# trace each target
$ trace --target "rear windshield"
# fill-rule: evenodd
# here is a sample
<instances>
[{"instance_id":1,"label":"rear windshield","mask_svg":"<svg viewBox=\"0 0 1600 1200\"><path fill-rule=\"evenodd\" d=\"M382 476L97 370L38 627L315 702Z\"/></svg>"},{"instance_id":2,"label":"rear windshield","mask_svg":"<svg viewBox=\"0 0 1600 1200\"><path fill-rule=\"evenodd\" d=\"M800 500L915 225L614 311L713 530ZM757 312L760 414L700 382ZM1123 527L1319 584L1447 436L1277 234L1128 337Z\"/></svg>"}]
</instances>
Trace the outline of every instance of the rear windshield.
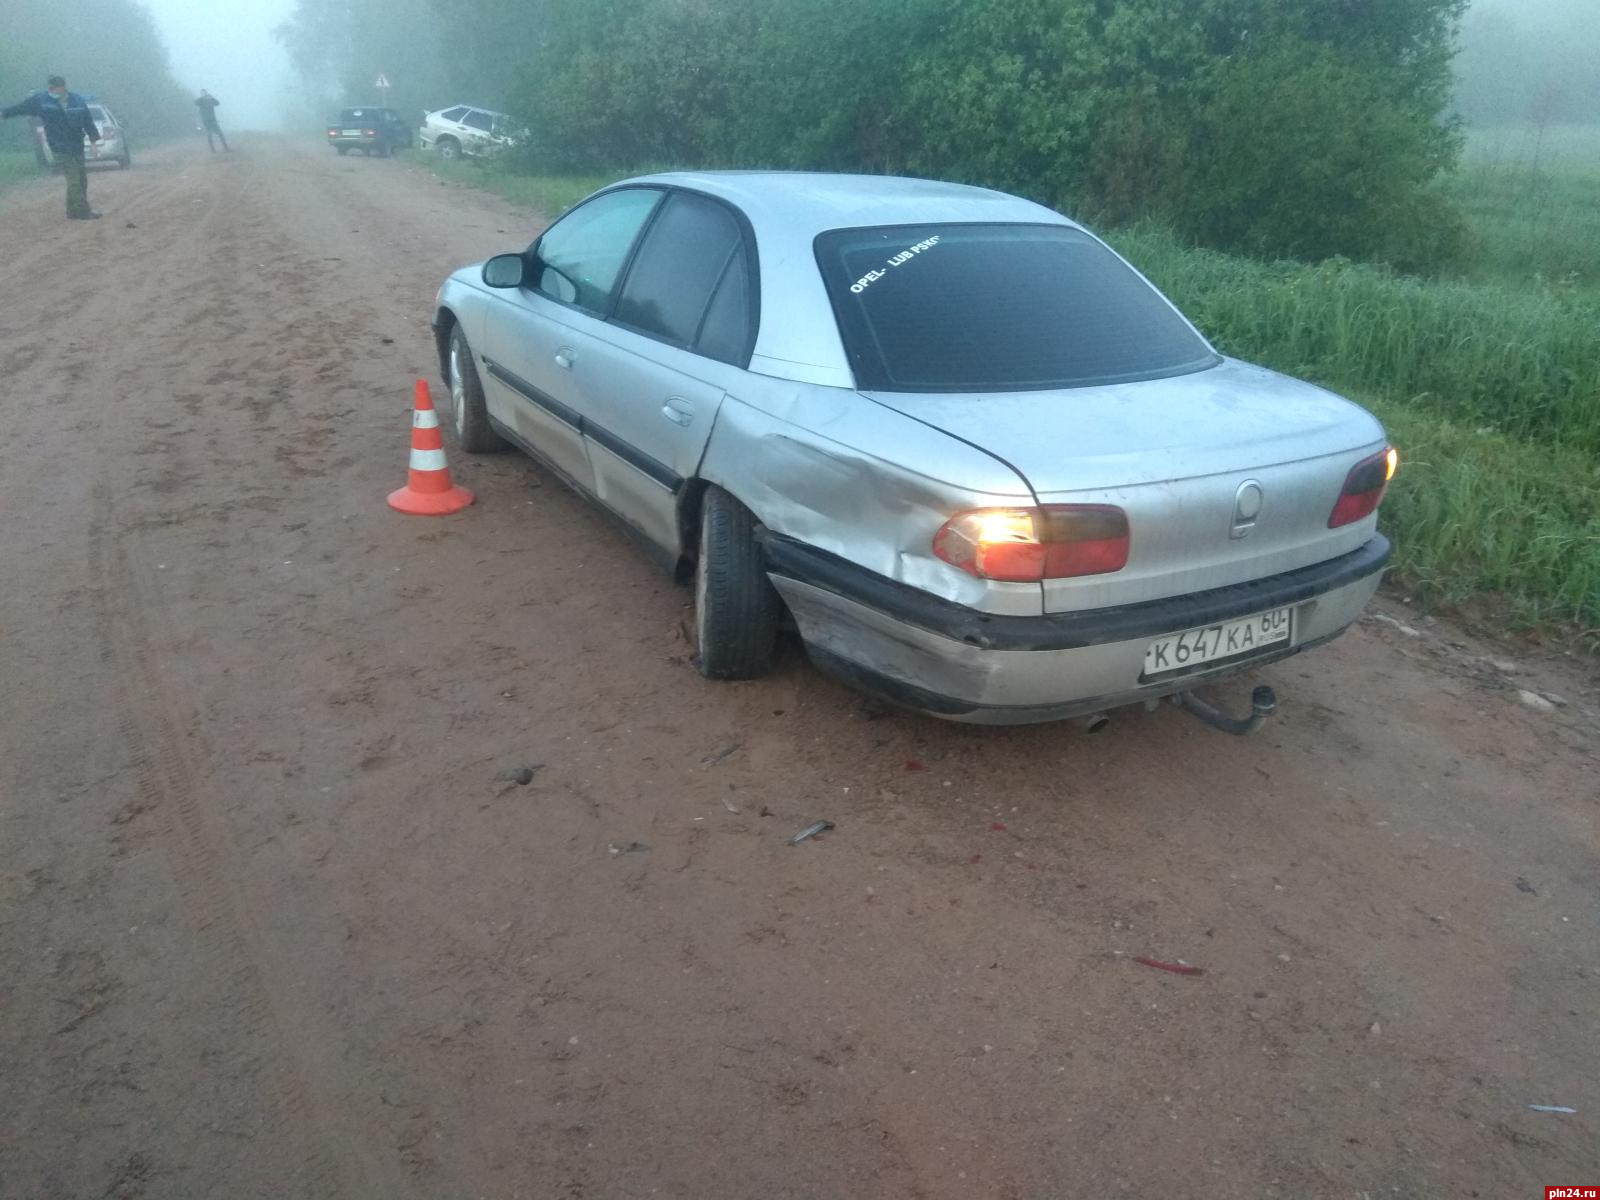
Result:
<instances>
[{"instance_id":1,"label":"rear windshield","mask_svg":"<svg viewBox=\"0 0 1600 1200\"><path fill-rule=\"evenodd\" d=\"M830 231L816 239L816 253L860 388L867 390L922 392L1046 390L1160 378L1214 366L1219 358L1162 296L1101 243L1084 232L1064 226L975 224L868 228Z\"/></svg>"},{"instance_id":2,"label":"rear windshield","mask_svg":"<svg viewBox=\"0 0 1600 1200\"><path fill-rule=\"evenodd\" d=\"M357 124L365 122L374 122L380 119L382 115L382 110L374 109L353 108L342 110L338 118L339 123L352 124Z\"/></svg>"},{"instance_id":3,"label":"rear windshield","mask_svg":"<svg viewBox=\"0 0 1600 1200\"><path fill-rule=\"evenodd\" d=\"M96 106L89 106L89 111L91 119L98 124L108 122L108 116L104 110Z\"/></svg>"}]
</instances>

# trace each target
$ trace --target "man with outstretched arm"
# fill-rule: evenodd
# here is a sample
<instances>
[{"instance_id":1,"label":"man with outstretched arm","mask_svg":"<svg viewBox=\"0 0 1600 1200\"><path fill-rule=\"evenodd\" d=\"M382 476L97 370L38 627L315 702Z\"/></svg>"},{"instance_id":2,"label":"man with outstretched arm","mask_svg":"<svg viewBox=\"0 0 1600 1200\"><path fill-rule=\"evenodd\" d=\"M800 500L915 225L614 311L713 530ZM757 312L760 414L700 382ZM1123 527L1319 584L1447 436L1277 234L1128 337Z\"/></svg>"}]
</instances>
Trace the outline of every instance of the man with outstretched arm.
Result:
<instances>
[{"instance_id":1,"label":"man with outstretched arm","mask_svg":"<svg viewBox=\"0 0 1600 1200\"><path fill-rule=\"evenodd\" d=\"M85 140L98 144L101 138L84 97L68 90L63 76L55 75L48 78L46 89L35 93L17 104L0 110L0 118L33 117L41 121L52 156L60 163L66 178L66 214L69 219L98 219L100 214L90 209L87 191L87 173L85 163Z\"/></svg>"},{"instance_id":2,"label":"man with outstretched arm","mask_svg":"<svg viewBox=\"0 0 1600 1200\"><path fill-rule=\"evenodd\" d=\"M216 109L221 103L205 89L201 89L199 96L195 101L208 142L208 148L214 153L216 149L213 137L221 141L223 151L228 153L229 147L216 119Z\"/></svg>"}]
</instances>

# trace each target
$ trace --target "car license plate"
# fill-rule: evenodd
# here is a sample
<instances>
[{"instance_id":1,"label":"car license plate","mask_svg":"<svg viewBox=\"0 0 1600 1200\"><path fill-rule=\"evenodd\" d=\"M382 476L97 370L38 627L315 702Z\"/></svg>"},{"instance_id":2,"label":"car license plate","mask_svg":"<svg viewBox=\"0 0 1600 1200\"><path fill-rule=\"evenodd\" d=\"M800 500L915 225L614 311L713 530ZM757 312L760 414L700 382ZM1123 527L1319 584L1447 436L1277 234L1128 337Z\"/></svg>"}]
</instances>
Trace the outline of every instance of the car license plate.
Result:
<instances>
[{"instance_id":1,"label":"car license plate","mask_svg":"<svg viewBox=\"0 0 1600 1200\"><path fill-rule=\"evenodd\" d=\"M1246 657L1291 640L1291 609L1282 608L1256 615L1160 638L1149 645L1145 654L1144 677L1148 678L1191 669L1201 665Z\"/></svg>"},{"instance_id":2,"label":"car license plate","mask_svg":"<svg viewBox=\"0 0 1600 1200\"><path fill-rule=\"evenodd\" d=\"M361 136L362 132L360 129L344 129L341 131L342 136L353 137L357 137Z\"/></svg>"}]
</instances>

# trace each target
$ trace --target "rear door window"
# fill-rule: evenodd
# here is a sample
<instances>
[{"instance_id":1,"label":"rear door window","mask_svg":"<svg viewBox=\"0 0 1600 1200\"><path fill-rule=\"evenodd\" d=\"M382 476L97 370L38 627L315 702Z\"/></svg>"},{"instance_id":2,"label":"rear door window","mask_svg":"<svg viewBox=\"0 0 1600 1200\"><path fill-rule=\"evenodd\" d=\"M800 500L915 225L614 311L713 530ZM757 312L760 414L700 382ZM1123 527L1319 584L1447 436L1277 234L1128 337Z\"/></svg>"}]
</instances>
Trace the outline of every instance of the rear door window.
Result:
<instances>
[{"instance_id":1,"label":"rear door window","mask_svg":"<svg viewBox=\"0 0 1600 1200\"><path fill-rule=\"evenodd\" d=\"M972 392L1061 389L1151 379L1197 371L1216 364L1218 356L1164 297L1097 239L1067 226L974 224L833 230L816 238L816 251L857 381L864 390L920 392Z\"/></svg>"},{"instance_id":2,"label":"rear door window","mask_svg":"<svg viewBox=\"0 0 1600 1200\"><path fill-rule=\"evenodd\" d=\"M722 204L702 196L681 192L672 194L646 236L625 283L615 316L617 322L686 349L695 343L716 290L742 245L741 231L731 212Z\"/></svg>"},{"instance_id":3,"label":"rear door window","mask_svg":"<svg viewBox=\"0 0 1600 1200\"><path fill-rule=\"evenodd\" d=\"M710 358L741 366L748 365L755 329L756 315L753 274L750 268L748 249L741 244L730 260L706 313L694 349Z\"/></svg>"},{"instance_id":4,"label":"rear door window","mask_svg":"<svg viewBox=\"0 0 1600 1200\"><path fill-rule=\"evenodd\" d=\"M439 114L441 119L453 122L459 122L463 116L467 111L465 107L456 107L444 111Z\"/></svg>"},{"instance_id":5,"label":"rear door window","mask_svg":"<svg viewBox=\"0 0 1600 1200\"><path fill-rule=\"evenodd\" d=\"M492 126L492 117L487 113L476 110L469 110L461 119L461 123L478 130L488 132Z\"/></svg>"},{"instance_id":6,"label":"rear door window","mask_svg":"<svg viewBox=\"0 0 1600 1200\"><path fill-rule=\"evenodd\" d=\"M640 233L663 194L655 188L627 188L602 194L571 211L544 233L531 252L535 265L537 290L555 299L604 316L611 310L615 285Z\"/></svg>"}]
</instances>

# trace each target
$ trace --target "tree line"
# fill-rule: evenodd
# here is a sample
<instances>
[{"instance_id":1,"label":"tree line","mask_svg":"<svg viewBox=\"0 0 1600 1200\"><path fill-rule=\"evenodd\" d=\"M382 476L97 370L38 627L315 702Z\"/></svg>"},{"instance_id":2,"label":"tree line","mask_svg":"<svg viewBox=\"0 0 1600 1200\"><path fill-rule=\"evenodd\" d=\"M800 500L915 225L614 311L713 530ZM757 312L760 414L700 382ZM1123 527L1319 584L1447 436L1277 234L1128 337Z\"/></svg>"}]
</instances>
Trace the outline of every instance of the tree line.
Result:
<instances>
[{"instance_id":1,"label":"tree line","mask_svg":"<svg viewBox=\"0 0 1600 1200\"><path fill-rule=\"evenodd\" d=\"M102 99L137 136L152 138L192 127L194 115L191 99L171 75L167 53L148 10L133 0L2 0L0 22L5 34L0 41L0 103L10 104L43 87L49 74L63 74L72 90ZM14 149L28 146L30 134L21 121L0 126L1 144Z\"/></svg>"},{"instance_id":2,"label":"tree line","mask_svg":"<svg viewBox=\"0 0 1600 1200\"><path fill-rule=\"evenodd\" d=\"M531 129L527 160L538 169L605 173L659 166L795 168L910 173L996 186L1103 224L1162 219L1196 242L1265 257L1378 259L1412 270L1444 265L1462 251L1465 226L1431 184L1456 161L1461 141L1449 118L1455 38L1467 0L301 0L281 35L302 72L345 98L371 101L370 80L381 70L394 82L396 102L421 109L465 100L511 111Z\"/></svg>"}]
</instances>

